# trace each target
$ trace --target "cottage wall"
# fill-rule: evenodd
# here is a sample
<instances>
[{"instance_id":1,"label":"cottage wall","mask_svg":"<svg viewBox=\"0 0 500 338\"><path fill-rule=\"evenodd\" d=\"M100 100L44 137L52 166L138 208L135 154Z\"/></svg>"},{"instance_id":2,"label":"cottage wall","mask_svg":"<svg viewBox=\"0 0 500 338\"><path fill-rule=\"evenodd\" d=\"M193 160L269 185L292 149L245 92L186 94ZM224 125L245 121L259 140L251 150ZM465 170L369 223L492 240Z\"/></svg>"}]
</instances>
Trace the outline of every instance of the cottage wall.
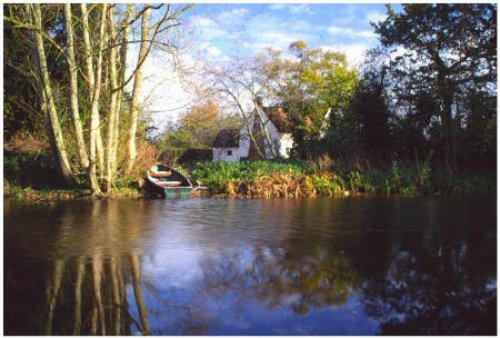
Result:
<instances>
[{"instance_id":1,"label":"cottage wall","mask_svg":"<svg viewBox=\"0 0 500 338\"><path fill-rule=\"evenodd\" d=\"M240 149L237 147L228 147L226 148L213 148L213 160L216 161L218 160L223 161L239 161L241 157L240 154Z\"/></svg>"},{"instance_id":2,"label":"cottage wall","mask_svg":"<svg viewBox=\"0 0 500 338\"><path fill-rule=\"evenodd\" d=\"M280 144L280 134L278 130L273 124L267 117L264 117L264 121L263 130L265 127L269 135L270 141L271 139L271 144L275 152L278 153ZM264 141L265 153L266 159L273 159L273 153L271 147L268 142L267 138L264 133L263 138L264 136Z\"/></svg>"},{"instance_id":3,"label":"cottage wall","mask_svg":"<svg viewBox=\"0 0 500 338\"><path fill-rule=\"evenodd\" d=\"M263 120L266 122L265 125L269 134L270 139L275 151L280 158L286 159L290 157L290 151L293 146L293 139L290 133L282 133L278 130L274 124L269 121L269 123L267 117ZM273 158L272 153L266 138L264 139L266 158L271 159Z\"/></svg>"},{"instance_id":4,"label":"cottage wall","mask_svg":"<svg viewBox=\"0 0 500 338\"><path fill-rule=\"evenodd\" d=\"M251 141L246 126L240 130L239 147L221 147L213 148L213 160L232 161L239 161L243 159L247 159L249 155ZM263 116L264 124L260 124L262 128L266 128L273 147L275 151L280 158L286 159L290 157L290 151L293 146L293 139L291 133L280 133L276 126L271 122L267 116ZM273 159L272 151L266 137L263 134L264 154L266 159ZM253 118L249 121L249 125L253 126ZM227 155L230 150L231 155Z\"/></svg>"},{"instance_id":5,"label":"cottage wall","mask_svg":"<svg viewBox=\"0 0 500 338\"><path fill-rule=\"evenodd\" d=\"M281 135L279 153L281 158L287 159L290 157L290 153L291 149L293 146L293 139L291 134L289 133L285 133Z\"/></svg>"},{"instance_id":6,"label":"cottage wall","mask_svg":"<svg viewBox=\"0 0 500 338\"><path fill-rule=\"evenodd\" d=\"M246 128L243 128L240 133L240 137L239 146L238 150L240 158L248 158L248 156L250 149L250 145L251 141Z\"/></svg>"}]
</instances>

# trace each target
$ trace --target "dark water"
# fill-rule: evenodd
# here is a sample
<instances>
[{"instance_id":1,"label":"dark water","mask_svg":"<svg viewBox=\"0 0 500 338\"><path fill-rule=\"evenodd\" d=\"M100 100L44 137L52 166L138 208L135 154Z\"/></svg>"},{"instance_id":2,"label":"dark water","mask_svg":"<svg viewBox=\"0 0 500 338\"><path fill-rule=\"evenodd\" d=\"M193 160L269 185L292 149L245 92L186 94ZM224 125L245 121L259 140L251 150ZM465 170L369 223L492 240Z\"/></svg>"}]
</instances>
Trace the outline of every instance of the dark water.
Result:
<instances>
[{"instance_id":1,"label":"dark water","mask_svg":"<svg viewBox=\"0 0 500 338\"><path fill-rule=\"evenodd\" d=\"M496 334L496 203L494 199L463 198L419 199L276 200L272 201L180 200L74 202L49 206L20 205L8 201L4 203L4 334L123 334L258 335Z\"/></svg>"}]
</instances>

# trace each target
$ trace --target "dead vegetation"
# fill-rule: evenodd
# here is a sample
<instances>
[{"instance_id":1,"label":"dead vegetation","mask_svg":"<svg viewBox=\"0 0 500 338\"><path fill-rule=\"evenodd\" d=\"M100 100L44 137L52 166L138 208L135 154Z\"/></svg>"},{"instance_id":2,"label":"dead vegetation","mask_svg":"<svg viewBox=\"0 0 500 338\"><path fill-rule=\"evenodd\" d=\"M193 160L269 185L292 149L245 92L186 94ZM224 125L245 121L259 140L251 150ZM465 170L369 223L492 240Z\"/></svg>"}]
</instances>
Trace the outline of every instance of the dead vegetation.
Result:
<instances>
[{"instance_id":1,"label":"dead vegetation","mask_svg":"<svg viewBox=\"0 0 500 338\"><path fill-rule=\"evenodd\" d=\"M292 174L276 174L269 176L262 176L249 181L239 180L232 180L224 183L222 189L230 198L259 198L264 199L283 198L287 199L292 198L298 198L313 197L323 194L312 183L310 177L306 176L300 176Z\"/></svg>"}]
</instances>

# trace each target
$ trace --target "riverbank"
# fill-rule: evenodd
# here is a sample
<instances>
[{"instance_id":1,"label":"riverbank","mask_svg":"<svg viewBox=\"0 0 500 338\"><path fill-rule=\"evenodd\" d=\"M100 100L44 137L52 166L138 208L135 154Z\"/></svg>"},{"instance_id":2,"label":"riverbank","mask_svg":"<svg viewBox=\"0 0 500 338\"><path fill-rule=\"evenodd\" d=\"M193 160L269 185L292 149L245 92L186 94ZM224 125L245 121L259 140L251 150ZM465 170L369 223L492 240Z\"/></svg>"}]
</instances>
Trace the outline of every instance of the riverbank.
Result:
<instances>
[{"instance_id":1,"label":"riverbank","mask_svg":"<svg viewBox=\"0 0 500 338\"><path fill-rule=\"evenodd\" d=\"M394 161L387 166L359 168L342 168L332 172L323 172L308 162L247 161L241 162L215 162L210 161L198 163L180 170L192 179L193 184L203 186L208 189L194 192L192 197L213 198L258 198L262 199L283 198L309 198L321 196L341 197L352 196L389 196L398 195L407 197L464 194L494 195L496 191L496 176L476 173L454 173L442 170L431 169L429 165L417 163L399 163ZM71 189L65 188L58 178L57 172L50 165L50 159L47 154L38 152L19 155L4 154L4 197L28 201L46 201L91 199L91 191L85 187L77 185ZM145 197L140 183L141 177L124 179L107 198L128 198L135 199Z\"/></svg>"},{"instance_id":2,"label":"riverbank","mask_svg":"<svg viewBox=\"0 0 500 338\"><path fill-rule=\"evenodd\" d=\"M393 161L389 166L377 168L368 167L363 169L344 168L331 172L321 172L307 162L283 163L263 161L233 163L225 162L205 162L196 164L191 171L191 177L207 187L212 195L226 195L230 197L249 198L298 198L322 196L397 195L410 197L461 194L482 194L486 195L495 194L496 190L496 177L492 175L469 173L455 173L443 170L432 170L429 165L416 163L404 164Z\"/></svg>"}]
</instances>

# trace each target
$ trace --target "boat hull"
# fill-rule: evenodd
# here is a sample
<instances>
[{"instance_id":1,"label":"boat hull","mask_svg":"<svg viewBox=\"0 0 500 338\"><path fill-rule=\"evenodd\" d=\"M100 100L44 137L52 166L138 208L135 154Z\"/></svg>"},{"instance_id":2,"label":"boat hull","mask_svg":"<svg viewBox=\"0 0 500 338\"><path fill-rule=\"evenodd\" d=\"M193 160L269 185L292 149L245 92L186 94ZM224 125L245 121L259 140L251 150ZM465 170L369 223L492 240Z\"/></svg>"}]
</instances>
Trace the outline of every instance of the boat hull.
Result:
<instances>
[{"instance_id":1,"label":"boat hull","mask_svg":"<svg viewBox=\"0 0 500 338\"><path fill-rule=\"evenodd\" d=\"M177 171L166 166L160 165L154 165L148 172L146 182L146 190L149 197L157 197L170 199L183 198L189 197L194 188L188 179Z\"/></svg>"}]
</instances>

